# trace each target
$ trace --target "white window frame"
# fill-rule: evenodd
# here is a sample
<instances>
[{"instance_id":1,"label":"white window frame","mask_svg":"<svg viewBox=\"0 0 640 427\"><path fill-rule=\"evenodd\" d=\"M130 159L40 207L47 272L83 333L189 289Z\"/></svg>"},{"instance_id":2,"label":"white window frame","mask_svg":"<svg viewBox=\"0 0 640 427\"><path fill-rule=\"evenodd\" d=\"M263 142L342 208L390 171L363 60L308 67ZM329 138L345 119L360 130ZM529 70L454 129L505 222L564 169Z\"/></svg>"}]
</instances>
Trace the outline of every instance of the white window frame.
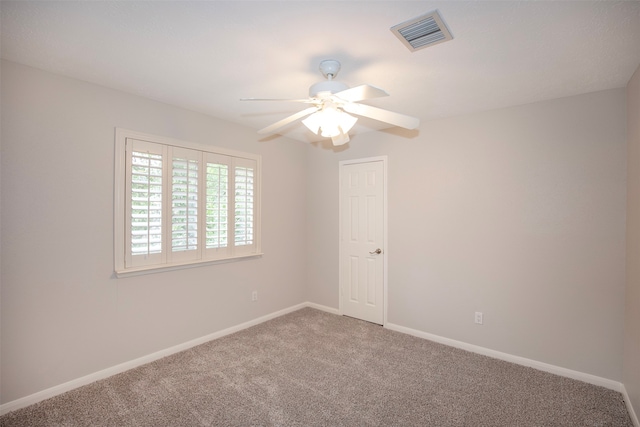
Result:
<instances>
[{"instance_id":1,"label":"white window frame","mask_svg":"<svg viewBox=\"0 0 640 427\"><path fill-rule=\"evenodd\" d=\"M114 219L114 242L115 272L117 277L121 277L207 265L255 257L263 255L261 249L261 156L259 155L153 135L126 129L115 128ZM131 169L131 156L126 152L128 139L141 146L149 145L163 154L164 164L163 172L162 223L162 253L149 255L147 259L132 261L131 240L131 209L130 184L127 177ZM206 185L202 185L206 179L206 165L209 161L228 165L228 223L235 223L235 168L253 167L253 235L252 244L235 246L234 224L229 225L227 231L227 246L213 249L207 248L205 243L206 217ZM203 176L198 189L198 249L193 251L175 252L171 250L171 198L167 197L170 193L173 151L177 153L188 153L191 158L199 159L199 175Z\"/></svg>"}]
</instances>

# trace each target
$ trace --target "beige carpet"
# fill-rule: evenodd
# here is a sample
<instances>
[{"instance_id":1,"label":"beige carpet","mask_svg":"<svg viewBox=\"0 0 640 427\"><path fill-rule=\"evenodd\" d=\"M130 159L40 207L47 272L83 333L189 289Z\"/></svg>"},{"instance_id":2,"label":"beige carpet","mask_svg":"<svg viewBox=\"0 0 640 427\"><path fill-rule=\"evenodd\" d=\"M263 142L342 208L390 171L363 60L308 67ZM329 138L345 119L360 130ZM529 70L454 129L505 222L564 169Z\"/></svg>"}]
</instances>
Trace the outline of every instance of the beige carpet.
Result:
<instances>
[{"instance_id":1,"label":"beige carpet","mask_svg":"<svg viewBox=\"0 0 640 427\"><path fill-rule=\"evenodd\" d=\"M614 391L467 352L385 329L365 322L306 308L262 324L69 392L1 417L0 426L475 426L632 426L621 395Z\"/></svg>"}]
</instances>

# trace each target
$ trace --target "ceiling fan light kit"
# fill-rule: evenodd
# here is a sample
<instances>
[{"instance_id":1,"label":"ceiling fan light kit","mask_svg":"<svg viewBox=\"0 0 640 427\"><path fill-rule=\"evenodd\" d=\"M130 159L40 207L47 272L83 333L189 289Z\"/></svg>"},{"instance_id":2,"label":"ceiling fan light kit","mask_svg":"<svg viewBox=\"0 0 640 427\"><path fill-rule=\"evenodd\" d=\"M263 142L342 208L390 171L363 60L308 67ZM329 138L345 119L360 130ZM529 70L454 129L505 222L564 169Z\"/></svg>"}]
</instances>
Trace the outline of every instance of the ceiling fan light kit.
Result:
<instances>
[{"instance_id":1,"label":"ceiling fan light kit","mask_svg":"<svg viewBox=\"0 0 640 427\"><path fill-rule=\"evenodd\" d=\"M408 129L414 129L418 127L419 119L364 104L357 103L358 101L390 95L383 90L374 86L365 84L352 88L341 82L333 80L339 71L341 66L338 60L325 60L320 63L319 69L327 80L316 83L309 88L309 99L302 99L280 100L285 101L307 103L313 106L294 114L258 131L262 134L270 134L299 119L307 117L301 122L314 134L332 139L333 145L338 146L349 142L348 132L352 129L358 119L351 114L373 119ZM275 101L276 99L243 98L244 101Z\"/></svg>"},{"instance_id":2,"label":"ceiling fan light kit","mask_svg":"<svg viewBox=\"0 0 640 427\"><path fill-rule=\"evenodd\" d=\"M343 111L338 110L332 103L327 103L321 110L314 113L301 122L311 131L316 134L324 137L331 138L334 145L341 145L349 141L348 133L358 120L357 118Z\"/></svg>"}]
</instances>

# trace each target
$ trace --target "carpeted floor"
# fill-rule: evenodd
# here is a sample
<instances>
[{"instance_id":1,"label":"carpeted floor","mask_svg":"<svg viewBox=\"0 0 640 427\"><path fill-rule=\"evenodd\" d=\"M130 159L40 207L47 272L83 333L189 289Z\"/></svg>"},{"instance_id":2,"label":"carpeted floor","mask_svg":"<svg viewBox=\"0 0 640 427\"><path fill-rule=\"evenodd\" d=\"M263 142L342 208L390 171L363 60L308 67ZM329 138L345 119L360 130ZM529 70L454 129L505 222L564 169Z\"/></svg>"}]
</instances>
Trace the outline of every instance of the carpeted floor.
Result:
<instances>
[{"instance_id":1,"label":"carpeted floor","mask_svg":"<svg viewBox=\"0 0 640 427\"><path fill-rule=\"evenodd\" d=\"M621 395L614 391L468 352L392 331L361 321L306 308L259 325L55 397L1 417L0 426L374 426L633 426Z\"/></svg>"}]
</instances>

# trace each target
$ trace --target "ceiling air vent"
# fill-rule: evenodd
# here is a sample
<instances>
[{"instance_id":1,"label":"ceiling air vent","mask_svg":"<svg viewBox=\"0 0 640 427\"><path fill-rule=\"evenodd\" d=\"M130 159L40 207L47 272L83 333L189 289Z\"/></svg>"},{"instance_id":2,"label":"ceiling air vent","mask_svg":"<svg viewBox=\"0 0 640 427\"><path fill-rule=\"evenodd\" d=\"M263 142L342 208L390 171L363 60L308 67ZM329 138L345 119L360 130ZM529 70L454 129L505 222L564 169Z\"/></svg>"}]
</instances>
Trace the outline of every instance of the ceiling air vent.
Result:
<instances>
[{"instance_id":1,"label":"ceiling air vent","mask_svg":"<svg viewBox=\"0 0 640 427\"><path fill-rule=\"evenodd\" d=\"M453 39L453 37L447 28L444 22L437 11L433 11L391 27L391 30L411 52Z\"/></svg>"}]
</instances>

